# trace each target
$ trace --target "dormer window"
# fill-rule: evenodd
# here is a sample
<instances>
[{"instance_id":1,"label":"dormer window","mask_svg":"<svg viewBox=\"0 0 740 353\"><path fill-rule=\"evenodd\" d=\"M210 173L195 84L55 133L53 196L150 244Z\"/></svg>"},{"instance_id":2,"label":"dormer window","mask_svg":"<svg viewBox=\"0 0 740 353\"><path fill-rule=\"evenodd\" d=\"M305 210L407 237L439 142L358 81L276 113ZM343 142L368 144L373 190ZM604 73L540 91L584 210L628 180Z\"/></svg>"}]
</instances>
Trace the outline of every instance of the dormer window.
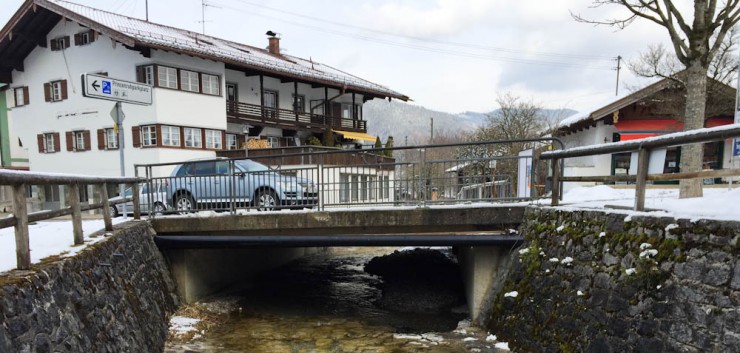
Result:
<instances>
[{"instance_id":1,"label":"dormer window","mask_svg":"<svg viewBox=\"0 0 740 353\"><path fill-rule=\"evenodd\" d=\"M62 37L61 37L50 40L50 47L52 51L56 51L65 49L69 47L70 45L70 37L68 36L64 36Z\"/></svg>"},{"instance_id":2,"label":"dormer window","mask_svg":"<svg viewBox=\"0 0 740 353\"><path fill-rule=\"evenodd\" d=\"M88 44L94 42L95 38L95 33L93 30L90 30L75 34L74 38L75 40L75 44L76 46L80 46Z\"/></svg>"}]
</instances>

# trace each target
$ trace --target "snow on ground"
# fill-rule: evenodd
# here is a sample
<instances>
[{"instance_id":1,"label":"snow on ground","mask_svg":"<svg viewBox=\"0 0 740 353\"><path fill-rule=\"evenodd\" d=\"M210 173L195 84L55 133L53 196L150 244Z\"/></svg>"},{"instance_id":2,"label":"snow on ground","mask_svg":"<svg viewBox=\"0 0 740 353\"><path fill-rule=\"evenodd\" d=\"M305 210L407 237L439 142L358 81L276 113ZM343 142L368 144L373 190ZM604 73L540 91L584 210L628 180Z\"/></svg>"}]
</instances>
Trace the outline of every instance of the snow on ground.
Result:
<instances>
[{"instance_id":1,"label":"snow on ground","mask_svg":"<svg viewBox=\"0 0 740 353\"><path fill-rule=\"evenodd\" d=\"M71 220L54 220L37 222L29 226L29 239L32 263L37 263L42 259L50 256L64 254L64 256L71 256L83 249L88 245L104 239L102 236L91 238L90 235L104 228L104 220L83 220L82 224L85 244L78 246L73 246L73 232ZM0 229L0 272L16 269L16 248L14 227ZM112 219L114 224L122 222L122 217Z\"/></svg>"},{"instance_id":2,"label":"snow on ground","mask_svg":"<svg viewBox=\"0 0 740 353\"><path fill-rule=\"evenodd\" d=\"M704 198L678 199L678 189L646 189L645 208L650 209L656 209L660 212L641 213L632 211L625 211L628 215L649 214L679 218L686 218L694 220L702 219L733 220L740 220L740 209L737 202L740 198L740 188L717 187L719 188L704 188ZM606 205L629 207L634 207L635 189L619 189L601 185L588 187L577 187L564 194L560 208L568 209L579 208L604 209Z\"/></svg>"},{"instance_id":3,"label":"snow on ground","mask_svg":"<svg viewBox=\"0 0 740 353\"><path fill-rule=\"evenodd\" d=\"M173 316L170 320L170 331L175 333L177 335L183 335L193 331L197 331L197 328L194 326L201 320L197 319L180 316Z\"/></svg>"}]
</instances>

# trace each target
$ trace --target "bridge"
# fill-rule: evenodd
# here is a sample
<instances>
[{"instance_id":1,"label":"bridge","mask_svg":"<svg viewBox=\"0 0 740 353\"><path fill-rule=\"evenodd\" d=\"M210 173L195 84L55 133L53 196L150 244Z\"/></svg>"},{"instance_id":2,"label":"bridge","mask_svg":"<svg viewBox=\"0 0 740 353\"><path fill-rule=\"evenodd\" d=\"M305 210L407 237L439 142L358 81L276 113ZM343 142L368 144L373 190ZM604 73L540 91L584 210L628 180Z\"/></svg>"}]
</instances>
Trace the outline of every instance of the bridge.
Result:
<instances>
[{"instance_id":1,"label":"bridge","mask_svg":"<svg viewBox=\"0 0 740 353\"><path fill-rule=\"evenodd\" d=\"M86 210L109 210L114 203L129 203L135 219L147 210L155 241L168 261L182 299L188 303L250 276L326 247L339 246L451 246L458 257L465 284L472 317L475 321L485 314L488 299L500 289L504 279L498 273L507 271L512 250L524 241L517 232L528 204L548 196L551 205L559 204L562 181L615 181L614 177L562 177L562 159L594 154L635 151L639 154L637 175L623 176L619 180L636 181L636 211L644 208L644 188L649 180L740 176L738 169L664 175L647 175L648 149L692 143L721 140L740 135L740 127L728 126L704 131L663 136L644 143L622 143L559 151L548 151L552 145L563 148L554 139L537 139L354 150L301 147L247 151L222 151L220 158L169 164L136 165L137 176L132 178L81 177L0 171L0 184L13 186L13 216L0 220L0 227L15 226L19 269L30 269L27 222L72 214L75 244L82 244L80 213ZM27 185L67 185L70 207L27 214L25 198ZM514 144L533 150L530 155L503 156L497 146ZM109 185L122 183L129 185L131 192L115 201L107 197ZM80 189L94 184L102 197L97 200L77 202ZM112 230L111 212L103 212L106 230Z\"/></svg>"}]
</instances>

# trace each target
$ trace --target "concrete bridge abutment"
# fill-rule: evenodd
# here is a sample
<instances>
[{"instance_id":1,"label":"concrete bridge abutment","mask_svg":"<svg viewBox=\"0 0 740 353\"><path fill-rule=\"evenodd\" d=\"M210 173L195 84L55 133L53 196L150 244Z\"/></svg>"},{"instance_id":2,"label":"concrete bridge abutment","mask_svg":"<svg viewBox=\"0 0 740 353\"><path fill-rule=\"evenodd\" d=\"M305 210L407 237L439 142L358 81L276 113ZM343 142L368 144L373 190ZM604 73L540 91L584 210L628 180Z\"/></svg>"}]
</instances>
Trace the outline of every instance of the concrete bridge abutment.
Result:
<instances>
[{"instance_id":1,"label":"concrete bridge abutment","mask_svg":"<svg viewBox=\"0 0 740 353\"><path fill-rule=\"evenodd\" d=\"M485 326L490 317L491 309L494 301L503 287L509 270L511 266L511 249L507 248L491 246L476 246L472 247L454 247L454 252L457 256L465 288L467 302L472 322L479 326Z\"/></svg>"}]
</instances>

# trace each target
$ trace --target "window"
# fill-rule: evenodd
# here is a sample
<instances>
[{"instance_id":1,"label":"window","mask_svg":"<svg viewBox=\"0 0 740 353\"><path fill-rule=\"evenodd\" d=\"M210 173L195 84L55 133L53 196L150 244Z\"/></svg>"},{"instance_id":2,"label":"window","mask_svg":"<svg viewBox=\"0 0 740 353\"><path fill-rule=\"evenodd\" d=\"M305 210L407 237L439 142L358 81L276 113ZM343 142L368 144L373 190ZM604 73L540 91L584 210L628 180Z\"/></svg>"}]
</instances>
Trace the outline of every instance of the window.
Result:
<instances>
[{"instance_id":1,"label":"window","mask_svg":"<svg viewBox=\"0 0 740 353\"><path fill-rule=\"evenodd\" d=\"M114 128L108 128L106 129L105 130L105 148L108 149L118 149L118 137Z\"/></svg>"},{"instance_id":2,"label":"window","mask_svg":"<svg viewBox=\"0 0 740 353\"><path fill-rule=\"evenodd\" d=\"M172 126L161 126L162 140L162 145L167 146L181 146L180 139L180 128Z\"/></svg>"},{"instance_id":3,"label":"window","mask_svg":"<svg viewBox=\"0 0 740 353\"><path fill-rule=\"evenodd\" d=\"M215 149L221 149L222 147L222 135L221 131L213 130L206 130L206 148Z\"/></svg>"},{"instance_id":4,"label":"window","mask_svg":"<svg viewBox=\"0 0 740 353\"><path fill-rule=\"evenodd\" d=\"M169 67L163 66L158 66L158 86L161 87L176 89L178 88L177 81L177 69Z\"/></svg>"},{"instance_id":5,"label":"window","mask_svg":"<svg viewBox=\"0 0 740 353\"><path fill-rule=\"evenodd\" d=\"M50 46L52 51L57 51L62 50L69 47L70 45L70 38L69 36L65 36L63 37L56 38L50 40Z\"/></svg>"},{"instance_id":6,"label":"window","mask_svg":"<svg viewBox=\"0 0 740 353\"><path fill-rule=\"evenodd\" d=\"M180 70L180 84L181 90L193 92L199 92L199 80L198 73L196 72L184 70Z\"/></svg>"},{"instance_id":7,"label":"window","mask_svg":"<svg viewBox=\"0 0 740 353\"><path fill-rule=\"evenodd\" d=\"M157 143L157 137L156 126L142 126L141 129L142 146L155 146ZM179 134L178 137L179 139Z\"/></svg>"},{"instance_id":8,"label":"window","mask_svg":"<svg viewBox=\"0 0 740 353\"><path fill-rule=\"evenodd\" d=\"M38 147L39 153L54 153L60 151L60 146L59 133L45 133L37 135L38 143Z\"/></svg>"},{"instance_id":9,"label":"window","mask_svg":"<svg viewBox=\"0 0 740 353\"><path fill-rule=\"evenodd\" d=\"M65 133L66 141L66 146L67 151L73 151L77 152L90 150L90 134L88 130L79 130L77 131L69 131Z\"/></svg>"},{"instance_id":10,"label":"window","mask_svg":"<svg viewBox=\"0 0 740 353\"><path fill-rule=\"evenodd\" d=\"M154 85L154 67L152 66L146 66L142 68L144 77L142 82L150 85Z\"/></svg>"},{"instance_id":11,"label":"window","mask_svg":"<svg viewBox=\"0 0 740 353\"><path fill-rule=\"evenodd\" d=\"M302 113L305 112L305 96L301 95L295 96L297 95L293 95L294 103L293 102L294 108L294 112Z\"/></svg>"},{"instance_id":12,"label":"window","mask_svg":"<svg viewBox=\"0 0 740 353\"><path fill-rule=\"evenodd\" d=\"M80 46L85 45L91 43L95 40L95 33L92 29L87 31L75 34L74 38L75 44L75 45Z\"/></svg>"},{"instance_id":13,"label":"window","mask_svg":"<svg viewBox=\"0 0 740 353\"><path fill-rule=\"evenodd\" d=\"M118 149L118 137L115 128L106 128L104 129L98 129L97 132L98 150L113 150ZM140 142L134 141L134 144L140 146L141 137L142 136L139 135L132 137Z\"/></svg>"},{"instance_id":14,"label":"window","mask_svg":"<svg viewBox=\"0 0 740 353\"><path fill-rule=\"evenodd\" d=\"M229 150L234 150L238 149L238 142L237 135L233 134L226 134L226 148Z\"/></svg>"},{"instance_id":15,"label":"window","mask_svg":"<svg viewBox=\"0 0 740 353\"><path fill-rule=\"evenodd\" d=\"M55 102L64 100L68 98L67 93L67 80L60 80L49 82L44 84L45 96L45 102Z\"/></svg>"},{"instance_id":16,"label":"window","mask_svg":"<svg viewBox=\"0 0 740 353\"><path fill-rule=\"evenodd\" d=\"M348 104L342 103L341 106L341 118L347 119L351 119L353 118L352 109L353 105L352 104Z\"/></svg>"},{"instance_id":17,"label":"window","mask_svg":"<svg viewBox=\"0 0 740 353\"><path fill-rule=\"evenodd\" d=\"M202 134L201 129L193 128L184 128L184 132L185 146L189 147L202 148Z\"/></svg>"},{"instance_id":18,"label":"window","mask_svg":"<svg viewBox=\"0 0 740 353\"><path fill-rule=\"evenodd\" d=\"M280 147L280 137L268 136L265 138L267 139L269 143L269 147L273 148Z\"/></svg>"},{"instance_id":19,"label":"window","mask_svg":"<svg viewBox=\"0 0 740 353\"><path fill-rule=\"evenodd\" d=\"M14 88L15 106L16 107L24 106L29 104L29 98L28 87L17 87L19 88Z\"/></svg>"},{"instance_id":20,"label":"window","mask_svg":"<svg viewBox=\"0 0 740 353\"><path fill-rule=\"evenodd\" d=\"M220 85L218 76L206 74L202 74L202 90L204 94L216 95L220 95Z\"/></svg>"}]
</instances>

